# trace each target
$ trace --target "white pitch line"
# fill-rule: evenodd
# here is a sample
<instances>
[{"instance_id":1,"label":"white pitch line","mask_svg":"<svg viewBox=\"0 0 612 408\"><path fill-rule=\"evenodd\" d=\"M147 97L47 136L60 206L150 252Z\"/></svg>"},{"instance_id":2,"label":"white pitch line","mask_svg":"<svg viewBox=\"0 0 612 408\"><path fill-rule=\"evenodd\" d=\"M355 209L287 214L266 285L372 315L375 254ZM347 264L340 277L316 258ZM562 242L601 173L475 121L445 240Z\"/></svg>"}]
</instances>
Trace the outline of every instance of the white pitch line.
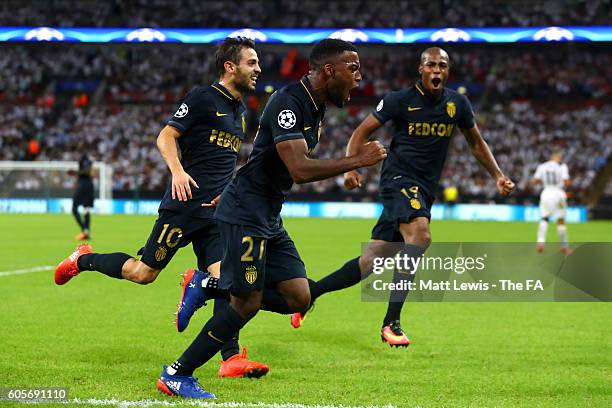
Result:
<instances>
[{"instance_id":1,"label":"white pitch line","mask_svg":"<svg viewBox=\"0 0 612 408\"><path fill-rule=\"evenodd\" d=\"M376 406L371 405L367 406L327 405L311 405L296 403L283 403L245 402L212 402L197 400L186 400L179 402L173 402L161 400L143 400L131 401L112 399L80 399L76 398L62 403L66 404L89 405L110 406L114 406L118 408L141 407L145 408L155 406L169 407L190 406L208 408L396 408L392 405ZM53 401L39 401L48 403Z\"/></svg>"},{"instance_id":2,"label":"white pitch line","mask_svg":"<svg viewBox=\"0 0 612 408\"><path fill-rule=\"evenodd\" d=\"M54 266L38 266L36 267L28 268L15 270L11 271L4 271L0 272L0 277L7 276L23 274L31 273L35 272L46 271L51 270L55 268Z\"/></svg>"}]
</instances>

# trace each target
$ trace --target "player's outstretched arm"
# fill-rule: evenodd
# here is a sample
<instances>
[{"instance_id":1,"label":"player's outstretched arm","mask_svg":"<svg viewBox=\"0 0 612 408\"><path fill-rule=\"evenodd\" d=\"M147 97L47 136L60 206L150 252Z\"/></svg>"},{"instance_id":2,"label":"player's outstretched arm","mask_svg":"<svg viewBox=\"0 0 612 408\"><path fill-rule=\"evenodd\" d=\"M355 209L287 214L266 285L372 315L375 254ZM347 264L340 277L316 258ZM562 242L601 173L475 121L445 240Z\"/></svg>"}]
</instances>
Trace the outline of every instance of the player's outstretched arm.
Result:
<instances>
[{"instance_id":1,"label":"player's outstretched arm","mask_svg":"<svg viewBox=\"0 0 612 408\"><path fill-rule=\"evenodd\" d=\"M357 155L361 147L368 142L372 133L382 126L382 124L374 115L369 114L355 130L351 136L347 145L346 157ZM344 182L345 187L350 190L361 186L362 182L362 178L357 170L352 170L344 174L345 181Z\"/></svg>"},{"instance_id":2,"label":"player's outstretched arm","mask_svg":"<svg viewBox=\"0 0 612 408\"><path fill-rule=\"evenodd\" d=\"M180 131L172 126L166 125L161 131L157 138L157 146L172 175L172 199L177 199L180 201L186 201L192 198L191 187L199 188L196 182L184 170L179 158L177 146L177 140L181 135Z\"/></svg>"},{"instance_id":3,"label":"player's outstretched arm","mask_svg":"<svg viewBox=\"0 0 612 408\"><path fill-rule=\"evenodd\" d=\"M386 151L383 145L376 141L367 143L360 149L358 154L343 158L322 160L308 158L308 147L304 139L294 139L280 142L276 144L276 148L279 155L283 161L295 183L300 184L317 181L342 174L348 171L363 167L371 166L386 158Z\"/></svg>"},{"instance_id":4,"label":"player's outstretched arm","mask_svg":"<svg viewBox=\"0 0 612 408\"><path fill-rule=\"evenodd\" d=\"M475 158L481 163L493 178L495 178L497 187L501 195L507 195L515 189L515 184L507 177L501 171L489 147L482 137L477 125L475 125L469 129L461 129Z\"/></svg>"}]
</instances>

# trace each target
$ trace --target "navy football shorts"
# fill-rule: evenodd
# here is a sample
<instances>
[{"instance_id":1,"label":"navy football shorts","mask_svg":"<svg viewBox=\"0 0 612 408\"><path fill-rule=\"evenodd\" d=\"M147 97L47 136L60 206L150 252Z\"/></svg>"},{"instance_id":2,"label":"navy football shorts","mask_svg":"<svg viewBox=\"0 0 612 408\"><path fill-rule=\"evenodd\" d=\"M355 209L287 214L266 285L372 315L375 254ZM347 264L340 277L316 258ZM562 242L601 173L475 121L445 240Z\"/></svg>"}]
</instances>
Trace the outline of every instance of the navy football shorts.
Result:
<instances>
[{"instance_id":1,"label":"navy football shorts","mask_svg":"<svg viewBox=\"0 0 612 408\"><path fill-rule=\"evenodd\" d=\"M151 268L160 270L165 268L176 253L178 249L192 243L193 250L198 260L198 269L205 270L212 264L221 260L222 252L219 229L216 221L212 219L198 218L171 211L161 210L146 244L142 251L141 261Z\"/></svg>"},{"instance_id":2,"label":"navy football shorts","mask_svg":"<svg viewBox=\"0 0 612 408\"><path fill-rule=\"evenodd\" d=\"M78 206L89 207L93 208L94 204L94 192L93 183L80 183L78 184L73 197L73 207L77 208Z\"/></svg>"},{"instance_id":3,"label":"navy football shorts","mask_svg":"<svg viewBox=\"0 0 612 408\"><path fill-rule=\"evenodd\" d=\"M273 287L276 283L296 278L306 278L305 266L292 240L284 228L276 235L271 238L263 238L247 234L242 226L218 221L219 227L224 248L221 266L220 288L228 290L233 294L238 295L258 290L262 290L264 286Z\"/></svg>"},{"instance_id":4,"label":"navy football shorts","mask_svg":"<svg viewBox=\"0 0 612 408\"><path fill-rule=\"evenodd\" d=\"M430 210L434 200L418 185L408 180L401 180L403 182L381 188L380 194L380 198L383 205L383 211L372 231L371 238L375 240L381 240L389 242L402 242L404 241L399 229L400 223L406 223L417 217L425 217L429 220L431 217Z\"/></svg>"}]
</instances>

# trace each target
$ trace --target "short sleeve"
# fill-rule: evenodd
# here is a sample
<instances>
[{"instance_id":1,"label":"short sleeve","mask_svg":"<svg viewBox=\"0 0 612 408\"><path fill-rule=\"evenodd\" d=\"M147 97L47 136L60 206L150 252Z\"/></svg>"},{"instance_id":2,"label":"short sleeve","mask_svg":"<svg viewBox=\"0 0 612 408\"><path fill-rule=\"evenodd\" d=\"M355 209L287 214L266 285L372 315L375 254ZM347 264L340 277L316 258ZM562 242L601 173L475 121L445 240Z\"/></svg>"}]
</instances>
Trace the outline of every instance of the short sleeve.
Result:
<instances>
[{"instance_id":1,"label":"short sleeve","mask_svg":"<svg viewBox=\"0 0 612 408\"><path fill-rule=\"evenodd\" d=\"M383 124L386 122L396 116L399 110L400 102L400 96L399 92L391 92L382 99L380 101L376 107L375 111L371 114Z\"/></svg>"},{"instance_id":2,"label":"short sleeve","mask_svg":"<svg viewBox=\"0 0 612 408\"><path fill-rule=\"evenodd\" d=\"M274 98L266 109L264 120L266 121L271 131L271 134L275 144L283 141L304 138L303 129L303 109L300 103L291 95L287 93L281 93Z\"/></svg>"},{"instance_id":3,"label":"short sleeve","mask_svg":"<svg viewBox=\"0 0 612 408\"><path fill-rule=\"evenodd\" d=\"M466 96L462 95L461 98L461 105L460 116L457 123L460 129L472 129L475 125L475 119L473 109L471 104L469 100Z\"/></svg>"},{"instance_id":4,"label":"short sleeve","mask_svg":"<svg viewBox=\"0 0 612 408\"><path fill-rule=\"evenodd\" d=\"M183 132L185 132L191 128L200 118L204 117L209 110L211 102L210 99L204 91L200 88L193 88L186 96L172 117L167 121L167 125L173 126Z\"/></svg>"},{"instance_id":5,"label":"short sleeve","mask_svg":"<svg viewBox=\"0 0 612 408\"><path fill-rule=\"evenodd\" d=\"M561 167L561 176L562 180L569 180L569 173L568 166L565 164L564 163Z\"/></svg>"},{"instance_id":6,"label":"short sleeve","mask_svg":"<svg viewBox=\"0 0 612 408\"><path fill-rule=\"evenodd\" d=\"M535 172L534 177L535 179L539 179L542 180L543 178L543 169L542 165L538 165Z\"/></svg>"}]
</instances>

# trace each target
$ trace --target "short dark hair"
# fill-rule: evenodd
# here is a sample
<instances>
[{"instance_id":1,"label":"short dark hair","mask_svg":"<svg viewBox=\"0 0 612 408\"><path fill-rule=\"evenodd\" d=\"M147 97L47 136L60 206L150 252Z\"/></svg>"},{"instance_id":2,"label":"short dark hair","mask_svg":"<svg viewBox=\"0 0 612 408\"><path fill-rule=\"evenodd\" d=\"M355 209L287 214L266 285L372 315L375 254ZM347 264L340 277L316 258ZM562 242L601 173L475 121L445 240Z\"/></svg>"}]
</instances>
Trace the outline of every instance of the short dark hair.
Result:
<instances>
[{"instance_id":1,"label":"short dark hair","mask_svg":"<svg viewBox=\"0 0 612 408\"><path fill-rule=\"evenodd\" d=\"M430 47L423 51L420 56L420 63L421 65L425 62L426 58L426 56L433 53L437 53L441 55L442 56L446 55L447 57L448 62L450 63L450 58L447 52L443 49L439 47Z\"/></svg>"},{"instance_id":2,"label":"short dark hair","mask_svg":"<svg viewBox=\"0 0 612 408\"><path fill-rule=\"evenodd\" d=\"M357 52L357 48L349 42L338 39L325 39L320 41L312 48L309 59L310 69L316 69L328 62L330 58L338 56L346 51L350 51Z\"/></svg>"},{"instance_id":3,"label":"short dark hair","mask_svg":"<svg viewBox=\"0 0 612 408\"><path fill-rule=\"evenodd\" d=\"M230 61L238 65L240 61L239 55L242 48L248 48L255 49L255 43L252 39L245 37L228 37L219 44L215 53L215 67L218 75L220 76L225 73L224 65L226 61Z\"/></svg>"}]
</instances>

